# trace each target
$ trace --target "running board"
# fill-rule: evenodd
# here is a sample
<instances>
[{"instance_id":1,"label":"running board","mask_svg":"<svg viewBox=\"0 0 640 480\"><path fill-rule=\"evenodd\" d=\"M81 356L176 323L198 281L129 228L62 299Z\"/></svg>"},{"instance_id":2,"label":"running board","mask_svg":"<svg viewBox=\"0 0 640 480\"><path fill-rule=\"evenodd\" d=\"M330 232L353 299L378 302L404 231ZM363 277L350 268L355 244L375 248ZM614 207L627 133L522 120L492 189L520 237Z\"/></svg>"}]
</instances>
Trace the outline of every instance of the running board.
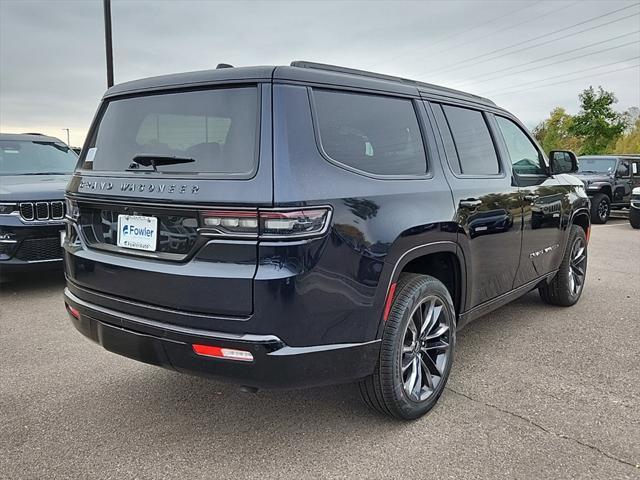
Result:
<instances>
[{"instance_id":1,"label":"running board","mask_svg":"<svg viewBox=\"0 0 640 480\"><path fill-rule=\"evenodd\" d=\"M537 278L497 297L481 304L461 314L458 320L457 330L459 330L471 322L492 311L507 304L528 293L544 282L548 281L556 275L557 270L554 271Z\"/></svg>"}]
</instances>

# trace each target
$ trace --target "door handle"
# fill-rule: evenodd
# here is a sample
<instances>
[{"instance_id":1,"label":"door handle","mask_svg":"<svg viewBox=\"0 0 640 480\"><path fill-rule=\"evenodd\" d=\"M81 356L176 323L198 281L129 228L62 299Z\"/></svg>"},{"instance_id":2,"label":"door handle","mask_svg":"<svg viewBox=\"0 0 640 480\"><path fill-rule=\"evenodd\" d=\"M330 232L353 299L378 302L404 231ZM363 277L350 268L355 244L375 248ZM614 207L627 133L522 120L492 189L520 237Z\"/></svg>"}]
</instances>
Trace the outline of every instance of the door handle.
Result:
<instances>
[{"instance_id":1,"label":"door handle","mask_svg":"<svg viewBox=\"0 0 640 480\"><path fill-rule=\"evenodd\" d=\"M533 203L533 202L539 198L539 195L535 194L528 194L523 196L524 200L528 201Z\"/></svg>"},{"instance_id":2,"label":"door handle","mask_svg":"<svg viewBox=\"0 0 640 480\"><path fill-rule=\"evenodd\" d=\"M478 199L465 199L467 200L462 200L459 202L459 206L463 208L466 208L471 209L476 208L482 204L482 200Z\"/></svg>"}]
</instances>

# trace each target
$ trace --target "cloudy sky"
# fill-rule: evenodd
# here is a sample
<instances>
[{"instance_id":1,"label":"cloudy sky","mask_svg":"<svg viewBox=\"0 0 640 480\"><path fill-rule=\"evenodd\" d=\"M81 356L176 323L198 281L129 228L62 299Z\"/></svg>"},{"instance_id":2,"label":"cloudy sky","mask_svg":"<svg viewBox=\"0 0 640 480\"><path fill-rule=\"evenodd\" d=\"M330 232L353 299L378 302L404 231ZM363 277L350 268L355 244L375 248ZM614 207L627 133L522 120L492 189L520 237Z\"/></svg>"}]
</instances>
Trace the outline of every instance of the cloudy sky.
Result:
<instances>
[{"instance_id":1,"label":"cloudy sky","mask_svg":"<svg viewBox=\"0 0 640 480\"><path fill-rule=\"evenodd\" d=\"M112 0L115 83L153 75L212 68L221 61L238 66L287 64L295 58L377 71L443 85L485 95L515 113L531 128L555 106L565 106L572 114L578 110L577 93L590 85L600 85L617 93L619 111L640 104L640 4L639 0L445 1L396 2L378 1L285 1L224 2L200 0ZM71 128L71 144L80 146L106 84L102 0L43 1L21 0L0 0L0 131L7 132L41 131L65 139L63 128Z\"/></svg>"}]
</instances>

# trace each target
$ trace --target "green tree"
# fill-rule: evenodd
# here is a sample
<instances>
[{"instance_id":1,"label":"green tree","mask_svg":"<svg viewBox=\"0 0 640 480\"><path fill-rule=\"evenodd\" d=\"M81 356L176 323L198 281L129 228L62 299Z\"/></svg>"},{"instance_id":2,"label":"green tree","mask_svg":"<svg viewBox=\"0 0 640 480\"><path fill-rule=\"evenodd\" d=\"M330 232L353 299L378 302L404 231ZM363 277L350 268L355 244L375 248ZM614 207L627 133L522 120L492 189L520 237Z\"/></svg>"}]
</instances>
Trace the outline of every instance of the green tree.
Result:
<instances>
[{"instance_id":1,"label":"green tree","mask_svg":"<svg viewBox=\"0 0 640 480\"><path fill-rule=\"evenodd\" d=\"M618 154L623 153L640 153L640 118L635 121L635 123L631 129L617 140L613 148L613 152Z\"/></svg>"},{"instance_id":2,"label":"green tree","mask_svg":"<svg viewBox=\"0 0 640 480\"><path fill-rule=\"evenodd\" d=\"M556 107L551 112L549 118L543 121L536 126L533 133L546 153L552 150L568 150L579 151L581 144L580 139L568 132L573 123L573 118L563 107Z\"/></svg>"},{"instance_id":3,"label":"green tree","mask_svg":"<svg viewBox=\"0 0 640 480\"><path fill-rule=\"evenodd\" d=\"M627 124L625 115L615 111L611 106L617 102L614 93L605 91L601 86L596 90L591 86L579 95L581 109L577 116L573 116L573 121L568 130L570 134L577 136L582 140L580 154L598 154L607 153L607 148L615 142L625 129Z\"/></svg>"}]
</instances>

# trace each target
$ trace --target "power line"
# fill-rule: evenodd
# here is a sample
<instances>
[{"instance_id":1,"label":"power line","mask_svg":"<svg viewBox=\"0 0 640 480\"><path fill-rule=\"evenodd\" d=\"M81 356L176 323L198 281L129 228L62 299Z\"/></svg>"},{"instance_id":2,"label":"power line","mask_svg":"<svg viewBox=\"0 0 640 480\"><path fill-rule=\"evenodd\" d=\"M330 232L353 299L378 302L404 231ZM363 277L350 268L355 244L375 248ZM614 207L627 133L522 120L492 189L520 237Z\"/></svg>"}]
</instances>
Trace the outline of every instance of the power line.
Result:
<instances>
[{"instance_id":1,"label":"power line","mask_svg":"<svg viewBox=\"0 0 640 480\"><path fill-rule=\"evenodd\" d=\"M498 96L509 95L547 87L556 85L566 83L577 80L581 80L587 78L593 78L591 74L586 76L583 76L552 83L529 88L525 89L495 94L493 96ZM628 70L634 68L640 68L640 64L636 64L638 65L634 65L622 68L611 70L607 72L603 72L602 75L607 75L621 71Z\"/></svg>"},{"instance_id":2,"label":"power line","mask_svg":"<svg viewBox=\"0 0 640 480\"><path fill-rule=\"evenodd\" d=\"M439 44L453 37L460 35L461 32L467 33L481 27L495 22L499 20L532 7L541 2L543 0L537 0L537 1L492 19L481 23L469 29L460 30L444 36L434 42L430 43L429 48ZM382 64L388 63L401 57L406 56L406 54L400 54L383 61L371 64L371 68L374 68Z\"/></svg>"},{"instance_id":3,"label":"power line","mask_svg":"<svg viewBox=\"0 0 640 480\"><path fill-rule=\"evenodd\" d=\"M533 70L590 56L630 45L638 45L637 40L616 46L591 52L581 55L549 63L518 71L513 71L513 69L528 65L552 58L564 55L609 42L632 35L640 34L640 30L637 31L631 32L608 39L559 53L516 65L493 71L486 74L476 76L471 80L466 80L455 84L453 88L457 88L461 85L472 83L473 85L486 82L495 79L527 72ZM511 70L512 72L505 75L491 76L494 74ZM483 80L477 81L478 78L486 77L489 76L489 78Z\"/></svg>"},{"instance_id":4,"label":"power line","mask_svg":"<svg viewBox=\"0 0 640 480\"><path fill-rule=\"evenodd\" d=\"M544 79L540 79L529 82L524 83L519 85L519 87L527 85L535 84L539 82L545 82L553 79L584 72L592 70L595 70L618 64L623 63L629 62L635 60L640 60L640 56L635 56L624 60L613 62L607 64L594 66L579 70L557 75ZM510 93L507 88L507 91L501 90L494 90L487 93L482 93L481 96L488 96L496 94L506 93Z\"/></svg>"},{"instance_id":5,"label":"power line","mask_svg":"<svg viewBox=\"0 0 640 480\"><path fill-rule=\"evenodd\" d=\"M577 26L582 25L627 9L640 6L640 4L634 4L613 11L606 14L600 15L592 18L555 31L504 47L479 55L459 61L442 68L428 73L439 73L456 70L488 61L492 60L540 46L548 44L566 38L573 36L608 25L619 22L638 15L636 13L629 15L597 25L553 39L500 55L491 58L486 60L481 60L467 65L457 66L468 62L468 61L488 56L522 45L526 43L553 35L557 33L562 32Z\"/></svg>"},{"instance_id":6,"label":"power line","mask_svg":"<svg viewBox=\"0 0 640 480\"><path fill-rule=\"evenodd\" d=\"M498 30L494 30L486 35L474 38L462 43L456 44L446 49L437 51L440 54L446 52L459 47L494 35L500 33L513 29L525 24L530 23L544 17L548 16L557 12L569 8L581 2L578 0L577 1L570 3L555 9L532 18L530 18L522 22L514 24L506 28Z\"/></svg>"}]
</instances>

